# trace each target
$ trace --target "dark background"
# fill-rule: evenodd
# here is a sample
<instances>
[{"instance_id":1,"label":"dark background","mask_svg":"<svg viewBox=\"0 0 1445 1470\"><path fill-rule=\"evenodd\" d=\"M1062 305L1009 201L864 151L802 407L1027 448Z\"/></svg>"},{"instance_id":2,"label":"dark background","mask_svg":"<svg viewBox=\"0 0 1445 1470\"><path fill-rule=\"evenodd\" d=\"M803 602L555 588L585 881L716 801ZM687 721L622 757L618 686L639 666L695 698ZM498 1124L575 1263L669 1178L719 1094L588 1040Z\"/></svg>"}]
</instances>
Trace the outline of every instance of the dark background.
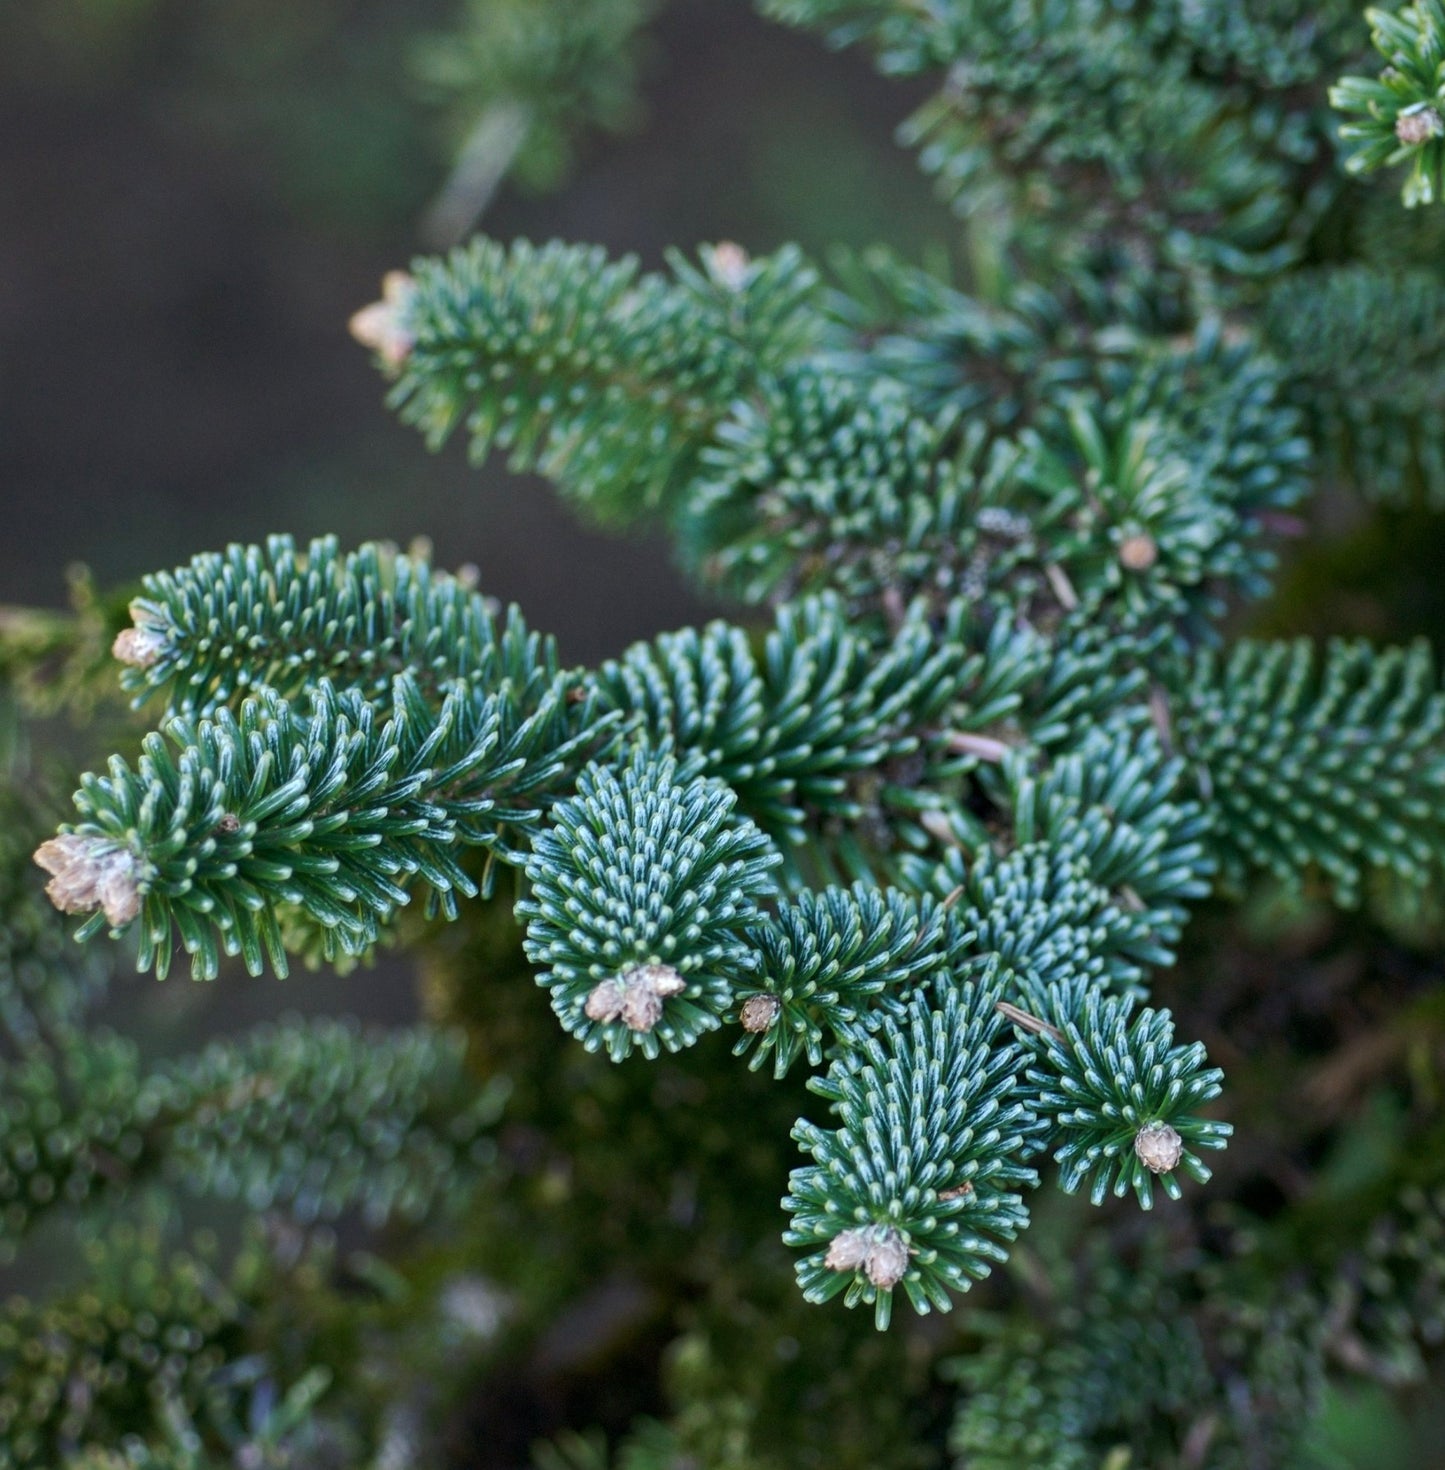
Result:
<instances>
[{"instance_id":1,"label":"dark background","mask_svg":"<svg viewBox=\"0 0 1445 1470\"><path fill-rule=\"evenodd\" d=\"M59 604L68 563L84 561L107 587L222 544L285 529L301 538L332 530L348 545L365 538L431 536L440 564L477 563L485 590L521 604L533 624L557 632L566 658L589 662L704 611L670 568L665 547L580 530L542 484L509 476L500 463L473 472L458 445L436 459L383 409L384 385L344 328L350 313L377 294L380 275L420 251L419 219L446 176L452 145L446 118L424 100L411 63L417 37L450 21L449 5L411 0L302 0L172 4L154 0L0 0L0 603ZM666 246L732 238L758 251L793 238L810 247L886 239L912 252L953 229L889 134L912 100L866 65L756 19L743 0L678 0L655 29L643 70L644 114L631 136L585 140L573 178L554 195L525 198L505 186L482 223L495 236L596 240L657 265Z\"/></svg>"}]
</instances>

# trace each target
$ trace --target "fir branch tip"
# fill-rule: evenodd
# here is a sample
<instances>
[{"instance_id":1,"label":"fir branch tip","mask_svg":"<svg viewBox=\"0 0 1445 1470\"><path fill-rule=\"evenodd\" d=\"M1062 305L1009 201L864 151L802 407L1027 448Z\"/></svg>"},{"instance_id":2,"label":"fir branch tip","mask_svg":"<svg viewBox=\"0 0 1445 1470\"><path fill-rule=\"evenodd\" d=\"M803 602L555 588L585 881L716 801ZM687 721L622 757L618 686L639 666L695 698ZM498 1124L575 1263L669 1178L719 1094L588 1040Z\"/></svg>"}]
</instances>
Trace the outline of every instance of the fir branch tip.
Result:
<instances>
[{"instance_id":1,"label":"fir branch tip","mask_svg":"<svg viewBox=\"0 0 1445 1470\"><path fill-rule=\"evenodd\" d=\"M734 291L740 291L747 283L751 262L749 254L742 246L730 241L722 241L712 248L710 255L711 272L716 280L728 289Z\"/></svg>"}]
</instances>

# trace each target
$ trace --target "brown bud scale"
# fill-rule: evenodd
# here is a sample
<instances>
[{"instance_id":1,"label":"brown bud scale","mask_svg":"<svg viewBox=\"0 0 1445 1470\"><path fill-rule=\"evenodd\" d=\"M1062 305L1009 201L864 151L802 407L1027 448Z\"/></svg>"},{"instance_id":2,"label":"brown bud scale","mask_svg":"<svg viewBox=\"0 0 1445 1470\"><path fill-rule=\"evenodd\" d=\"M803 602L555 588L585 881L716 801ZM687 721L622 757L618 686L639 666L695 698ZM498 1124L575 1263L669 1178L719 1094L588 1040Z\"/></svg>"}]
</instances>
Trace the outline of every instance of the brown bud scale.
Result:
<instances>
[{"instance_id":1,"label":"brown bud scale","mask_svg":"<svg viewBox=\"0 0 1445 1470\"><path fill-rule=\"evenodd\" d=\"M651 1032L662 1018L665 998L682 993L686 988L686 981L671 965L647 964L634 967L599 983L589 994L584 1004L584 1013L589 1019L604 1023L620 1020L633 1031L644 1033Z\"/></svg>"},{"instance_id":2,"label":"brown bud scale","mask_svg":"<svg viewBox=\"0 0 1445 1470\"><path fill-rule=\"evenodd\" d=\"M34 861L53 876L45 891L55 906L65 913L88 913L100 908L113 928L120 928L134 920L141 910L141 863L130 849L108 838L75 834L63 834L45 842L34 854Z\"/></svg>"},{"instance_id":3,"label":"brown bud scale","mask_svg":"<svg viewBox=\"0 0 1445 1470\"><path fill-rule=\"evenodd\" d=\"M1411 111L1403 112L1398 116L1395 125L1395 133L1399 141L1407 146L1419 146L1445 134L1445 120L1434 108L1422 107Z\"/></svg>"},{"instance_id":4,"label":"brown bud scale","mask_svg":"<svg viewBox=\"0 0 1445 1470\"><path fill-rule=\"evenodd\" d=\"M589 1019L600 1022L609 1022L617 1019L621 1014L625 993L621 982L615 978L601 982L590 992L584 1005L584 1012Z\"/></svg>"},{"instance_id":5,"label":"brown bud scale","mask_svg":"<svg viewBox=\"0 0 1445 1470\"><path fill-rule=\"evenodd\" d=\"M756 1034L768 1030L776 1021L781 1011L781 1005L777 998L770 994L761 993L750 996L741 1007L739 1017L741 1025L745 1031Z\"/></svg>"},{"instance_id":6,"label":"brown bud scale","mask_svg":"<svg viewBox=\"0 0 1445 1470\"><path fill-rule=\"evenodd\" d=\"M871 1284L881 1289L888 1289L898 1284L907 1272L911 1252L901 1232L893 1225L874 1225L850 1228L839 1233L830 1243L824 1262L828 1269L841 1272L863 1270Z\"/></svg>"}]
</instances>

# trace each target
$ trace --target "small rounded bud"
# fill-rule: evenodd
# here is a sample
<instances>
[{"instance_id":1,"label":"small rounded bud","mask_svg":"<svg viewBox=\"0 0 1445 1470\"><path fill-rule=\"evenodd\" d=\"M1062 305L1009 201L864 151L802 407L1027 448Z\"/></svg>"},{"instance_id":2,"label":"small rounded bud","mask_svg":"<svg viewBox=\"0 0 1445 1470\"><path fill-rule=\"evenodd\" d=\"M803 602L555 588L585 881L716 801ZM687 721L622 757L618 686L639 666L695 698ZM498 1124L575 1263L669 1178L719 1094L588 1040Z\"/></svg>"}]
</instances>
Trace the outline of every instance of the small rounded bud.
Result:
<instances>
[{"instance_id":1,"label":"small rounded bud","mask_svg":"<svg viewBox=\"0 0 1445 1470\"><path fill-rule=\"evenodd\" d=\"M406 319L416 294L416 282L407 272L391 271L384 276L382 299L364 307L353 315L349 322L349 329L355 340L376 352L389 366L398 367L404 364L416 343Z\"/></svg>"},{"instance_id":2,"label":"small rounded bud","mask_svg":"<svg viewBox=\"0 0 1445 1470\"><path fill-rule=\"evenodd\" d=\"M118 634L112 645L112 654L120 662L133 667L145 669L154 665L163 653L167 645L167 640L162 630L153 626L138 622L136 626L125 629Z\"/></svg>"},{"instance_id":3,"label":"small rounded bud","mask_svg":"<svg viewBox=\"0 0 1445 1470\"><path fill-rule=\"evenodd\" d=\"M1420 145L1445 134L1445 120L1438 111L1428 106L1421 106L1399 114L1395 126L1395 134L1400 142L1408 146Z\"/></svg>"},{"instance_id":4,"label":"small rounded bud","mask_svg":"<svg viewBox=\"0 0 1445 1470\"><path fill-rule=\"evenodd\" d=\"M218 822L215 831L222 835L231 835L239 831L242 825L239 818L235 814L228 812L222 815Z\"/></svg>"},{"instance_id":5,"label":"small rounded bud","mask_svg":"<svg viewBox=\"0 0 1445 1470\"><path fill-rule=\"evenodd\" d=\"M711 263L712 273L718 282L731 290L739 290L746 284L750 263L748 252L735 242L721 242L711 251Z\"/></svg>"},{"instance_id":6,"label":"small rounded bud","mask_svg":"<svg viewBox=\"0 0 1445 1470\"><path fill-rule=\"evenodd\" d=\"M1149 535L1141 533L1127 537L1119 546L1118 557L1121 564L1128 570L1138 572L1145 571L1154 566L1158 559L1158 547L1156 541Z\"/></svg>"},{"instance_id":7,"label":"small rounded bud","mask_svg":"<svg viewBox=\"0 0 1445 1470\"><path fill-rule=\"evenodd\" d=\"M823 1264L829 1269L841 1272L856 1270L866 1262L869 1252L869 1232L861 1227L841 1231L831 1242Z\"/></svg>"},{"instance_id":8,"label":"small rounded bud","mask_svg":"<svg viewBox=\"0 0 1445 1470\"><path fill-rule=\"evenodd\" d=\"M1160 1174L1172 1171L1179 1163L1183 1153L1183 1139L1173 1127L1161 1121L1153 1121L1138 1130L1134 1142L1135 1152L1140 1161L1153 1173Z\"/></svg>"},{"instance_id":9,"label":"small rounded bud","mask_svg":"<svg viewBox=\"0 0 1445 1470\"><path fill-rule=\"evenodd\" d=\"M775 996L765 993L751 995L740 1008L740 1023L745 1031L756 1034L768 1030L776 1021L781 1011L781 1004Z\"/></svg>"}]
</instances>

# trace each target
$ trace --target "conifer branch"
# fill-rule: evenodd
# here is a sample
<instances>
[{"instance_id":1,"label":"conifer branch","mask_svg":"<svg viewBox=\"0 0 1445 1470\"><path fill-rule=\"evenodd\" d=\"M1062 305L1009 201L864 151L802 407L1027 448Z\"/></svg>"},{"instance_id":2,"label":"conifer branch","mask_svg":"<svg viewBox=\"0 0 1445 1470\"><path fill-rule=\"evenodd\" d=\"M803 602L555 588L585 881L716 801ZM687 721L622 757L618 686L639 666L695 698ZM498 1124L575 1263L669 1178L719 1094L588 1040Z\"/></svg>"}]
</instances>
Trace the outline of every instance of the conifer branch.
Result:
<instances>
[{"instance_id":1,"label":"conifer branch","mask_svg":"<svg viewBox=\"0 0 1445 1470\"><path fill-rule=\"evenodd\" d=\"M512 469L538 469L593 515L618 522L668 510L696 472L697 456L726 405L752 387L759 375L796 356L817 333L813 271L793 249L758 263L722 246L703 253L701 270L674 257L671 278L639 271L633 258L610 263L599 250L551 244L538 248L480 240L442 262L419 262L410 288L393 307L399 374L392 401L437 445L465 421L474 458L481 461L494 447L507 451Z\"/></svg>"},{"instance_id":2,"label":"conifer branch","mask_svg":"<svg viewBox=\"0 0 1445 1470\"><path fill-rule=\"evenodd\" d=\"M528 923L526 948L564 1026L591 1050L604 1046L616 1061L638 1048L650 1057L687 1046L721 1023L737 986L756 966L746 933L760 901L774 891L768 871L779 859L755 825L734 815L736 795L719 783L701 781L671 758L640 747L620 774L594 765L581 773L576 796L556 804L550 825L536 840L527 870L533 893L517 910Z\"/></svg>"},{"instance_id":3,"label":"conifer branch","mask_svg":"<svg viewBox=\"0 0 1445 1470\"><path fill-rule=\"evenodd\" d=\"M51 896L70 912L100 909L81 930L82 936L139 919L139 965L166 974L177 935L198 977L214 977L222 953L241 956L254 974L268 961L280 975L287 970L279 912L296 909L322 929L326 956L365 954L417 883L427 890L431 904L454 916L454 894L475 895L479 885L460 863L460 849L480 845L507 859L510 834L535 825L558 778L596 734L576 719L559 678L532 714L520 717L509 695L455 684L438 709L429 704L412 675L396 679L388 719L356 693L318 681L305 710L265 689L233 712L225 706L202 718L179 714L146 740L136 769L116 756L107 775L86 775L76 799L81 822L36 854L52 873Z\"/></svg>"},{"instance_id":4,"label":"conifer branch","mask_svg":"<svg viewBox=\"0 0 1445 1470\"><path fill-rule=\"evenodd\" d=\"M822 30L833 45L868 43L885 73L944 73L943 84L903 130L948 203L969 216L1007 210L1015 237L1081 251L1102 236L1149 260L1155 272L1204 264L1226 273L1258 274L1280 268L1294 253L1288 234L1294 192L1319 166L1322 139L1309 137L1308 113L1323 100L1320 50L1292 42L1289 19L1231 14L1227 25L1212 6L1207 21L1189 6L1156 6L1145 22L1089 0L1059 0L1043 7L1007 4L985 8L947 3L839 3L835 0L769 0L764 9L785 21ZM1274 138L1251 126L1250 106L1278 109L1282 93L1290 107ZM1298 71L1288 93L1274 53L1282 48ZM1228 74L1230 88L1212 81Z\"/></svg>"},{"instance_id":5,"label":"conifer branch","mask_svg":"<svg viewBox=\"0 0 1445 1470\"><path fill-rule=\"evenodd\" d=\"M1144 1209L1152 1206L1152 1184L1156 1177L1173 1200L1181 1196L1175 1171L1181 1169L1200 1184L1211 1176L1195 1150L1222 1148L1232 1126L1198 1117L1192 1110L1220 1094L1222 1072L1205 1068L1202 1045L1172 1046L1173 1027L1169 1013L1145 1009L1132 1016L1128 999L1089 994L1078 1019L1064 1024L1062 1037L1047 1037L1027 1078L1037 1090L1035 1106L1054 1134L1051 1140L1064 1192L1073 1193L1088 1182L1092 1202L1099 1205L1110 1190L1121 1197L1132 1187Z\"/></svg>"},{"instance_id":6,"label":"conifer branch","mask_svg":"<svg viewBox=\"0 0 1445 1470\"><path fill-rule=\"evenodd\" d=\"M1340 139L1353 145L1346 154L1345 165L1353 173L1360 174L1406 162L1410 169L1401 194L1407 208L1445 200L1445 7L1440 0L1417 0L1396 13L1380 8L1367 10L1373 44L1389 64L1377 79L1348 75L1331 90L1330 101L1339 112L1360 115L1340 126Z\"/></svg>"},{"instance_id":7,"label":"conifer branch","mask_svg":"<svg viewBox=\"0 0 1445 1470\"><path fill-rule=\"evenodd\" d=\"M83 777L74 822L29 851L30 801L0 787L0 1250L104 1208L183 1218L175 1193L269 1213L233 1272L173 1251L158 1231L109 1233L88 1253L85 1287L0 1307L0 1470L248 1470L261 1466L428 1463L433 1366L527 1362L558 1384L552 1345L619 1287L647 1340L665 1289L683 1289L687 1336L668 1352L671 1421L600 1438L560 1434L537 1463L588 1470L775 1464L797 1448L767 1438L855 1400L860 1464L917 1460L890 1389L928 1367L929 1339L856 1344L841 1314L770 1303L754 1191L693 1188L710 1155L764 1168L794 1109L717 1046L781 1081L803 1069L827 1116L798 1119L785 1240L806 1302L865 1305L886 1328L900 1296L921 1314L1009 1269L965 1325L951 1450L974 1470L1275 1470L1312 1445L1327 1370L1413 1383L1445 1333L1445 1200L1435 1186L1439 1133L1420 1126L1437 1039L1427 996L1405 1091L1352 1132L1273 1112L1296 1135L1164 1222L1109 1210L1078 1251L1051 1224L1019 1250L1044 1154L1060 1188L1096 1203L1209 1181L1223 1075L1149 996L1212 887L1413 905L1432 922L1445 865L1445 702L1425 648L1233 641L1231 617L1274 571L1275 544L1316 482L1445 502L1445 234L1367 174L1402 168L1407 204L1441 196L1445 169L1445 7L1368 12L1384 74L1359 71L1357 0L758 0L764 13L875 57L934 91L903 130L942 194L967 219L966 289L875 249L821 274L792 246L758 259L728 242L666 259L484 240L387 277L351 321L391 384L393 405L435 445L461 429L476 458L541 472L588 516L662 523L698 578L760 610L645 640L595 669L565 669L551 640L415 547L232 546L145 581L121 626L82 579L74 617L0 608L0 678L28 710L93 700L107 646L159 724L138 758ZM179 943L201 977L228 957L284 973L290 954L347 968L395 932L428 946L427 1002L520 1059L518 1102L541 1100L492 1141L506 1082L470 1075L460 1037L292 1020L155 1064L96 1025L100 949L67 951L62 913L123 932L163 976ZM421 66L470 137L432 224L454 236L509 171L536 180L565 163L575 128L621 125L632 106L633 44L654 0L494 0ZM1428 966L1393 955L1306 1027L1280 1028L1281 986L1266 1017L1244 991L1189 1000L1216 1055L1246 1054L1264 1036L1307 1030L1325 1047L1400 984L1429 984ZM354 1210L371 1223L449 1225L395 1272L305 1228ZM526 963L569 1037L625 1067L579 1065L542 1008L497 987ZM402 928L406 906L457 919L513 868L515 903L475 907L465 929ZM465 1193L494 1157L521 1186L503 1200ZM622 1236L646 1257L645 1291L612 1250ZM27 780L0 728L0 781Z\"/></svg>"},{"instance_id":8,"label":"conifer branch","mask_svg":"<svg viewBox=\"0 0 1445 1470\"><path fill-rule=\"evenodd\" d=\"M466 141L445 189L427 213L427 235L436 243L448 245L475 225L502 179L510 173L531 187L550 187L570 170L575 150L574 135L590 127L617 133L637 115L638 33L658 6L651 0L470 0L447 33L424 36L415 49L413 67L431 99L446 106Z\"/></svg>"},{"instance_id":9,"label":"conifer branch","mask_svg":"<svg viewBox=\"0 0 1445 1470\"><path fill-rule=\"evenodd\" d=\"M840 1125L831 1131L801 1119L793 1134L814 1162L793 1172L783 1207L793 1212L786 1243L812 1251L796 1266L805 1297L819 1302L845 1292L847 1304L871 1303L880 1329L889 1323L894 1287L900 1287L916 1311L950 1310L953 1292L966 1291L1008 1255L1005 1247L1028 1222L1020 1191L1038 1178L1024 1162L1035 1145L1036 1121L1015 1096L1018 1051L999 1039L1003 1025L990 990L971 986L924 988L875 1036L864 1038L811 1086L830 1103Z\"/></svg>"},{"instance_id":10,"label":"conifer branch","mask_svg":"<svg viewBox=\"0 0 1445 1470\"><path fill-rule=\"evenodd\" d=\"M1261 307L1263 339L1291 373L1295 398L1308 416L1313 440L1328 464L1366 496L1379 501L1405 502L1422 487L1433 505L1445 503L1445 457L1434 429L1445 406L1445 285L1429 268L1401 269L1388 259L1375 266L1356 265L1323 271L1299 271L1273 284Z\"/></svg>"},{"instance_id":11,"label":"conifer branch","mask_svg":"<svg viewBox=\"0 0 1445 1470\"><path fill-rule=\"evenodd\" d=\"M483 1128L496 1118L501 1092L495 1087L478 1090L464 1070L460 1037L427 1031L368 1033L341 1023L319 1021L260 1029L236 1041L216 1042L197 1055L148 1069L133 1043L107 1034L74 1038L60 1050L34 1045L0 1082L0 1245L11 1247L42 1217L57 1209L88 1210L165 1178L194 1194L237 1202L254 1211L283 1207L305 1225L357 1207L373 1228L394 1217L416 1221L445 1193L461 1191L487 1156Z\"/></svg>"},{"instance_id":12,"label":"conifer branch","mask_svg":"<svg viewBox=\"0 0 1445 1470\"><path fill-rule=\"evenodd\" d=\"M397 675L408 674L429 697L437 699L454 680L495 689L508 679L517 704L530 709L559 675L553 642L528 631L517 608L509 609L502 626L492 607L464 579L433 571L425 555L405 555L373 542L343 556L333 536L314 540L303 552L286 536L271 536L263 546L232 545L222 554L202 554L175 571L147 576L131 609L134 627L116 641L124 685L143 699L160 693L172 712L207 711L263 686L286 699L303 693L321 678L385 705Z\"/></svg>"},{"instance_id":13,"label":"conifer branch","mask_svg":"<svg viewBox=\"0 0 1445 1470\"><path fill-rule=\"evenodd\" d=\"M1415 889L1437 880L1445 857L1442 792L1445 787L1445 705L1434 660L1425 645L1378 652L1361 643L1333 642L1321 653L1302 641L1293 643L1242 642L1224 660L1206 654L1188 673L1174 717L1182 749L1193 759L1215 814L1211 843L1226 881L1237 889L1251 870L1262 870L1295 887L1317 872L1340 904L1355 904L1368 871L1385 870Z\"/></svg>"},{"instance_id":14,"label":"conifer branch","mask_svg":"<svg viewBox=\"0 0 1445 1470\"><path fill-rule=\"evenodd\" d=\"M235 1353L244 1305L207 1261L190 1252L165 1250L153 1232L120 1228L101 1238L91 1250L92 1280L43 1307L17 1297L0 1309L0 1427L10 1464L21 1470L45 1470L63 1463L69 1451L85 1443L117 1443L126 1430L159 1417L157 1399L168 1396L197 1407L206 1401L215 1374Z\"/></svg>"},{"instance_id":15,"label":"conifer branch","mask_svg":"<svg viewBox=\"0 0 1445 1470\"><path fill-rule=\"evenodd\" d=\"M814 1068L822 1064L824 1036L844 1036L854 1028L874 998L892 989L905 994L927 984L946 965L958 939L951 936L942 907L925 896L921 901L859 884L850 890L803 891L795 900L782 904L773 920L755 926L751 936L758 952L757 975L739 987L739 1017L744 1033L735 1044L735 1054L751 1053L749 1067L759 1068L771 1054L775 1077L783 1077L801 1054Z\"/></svg>"},{"instance_id":16,"label":"conifer branch","mask_svg":"<svg viewBox=\"0 0 1445 1470\"><path fill-rule=\"evenodd\" d=\"M1047 1281L1062 1305L1027 1324L997 1320L986 1324L988 1336L976 1353L947 1362L945 1372L963 1389L949 1443L973 1465L1001 1470L1021 1464L1076 1470L1100 1464L1101 1445L1122 1446L1157 1463L1185 1467L1279 1463L1295 1450L1321 1394L1319 1303L1296 1282L1262 1284L1249 1301L1222 1298L1217 1282L1150 1242L1134 1260L1100 1248L1051 1264Z\"/></svg>"}]
</instances>

